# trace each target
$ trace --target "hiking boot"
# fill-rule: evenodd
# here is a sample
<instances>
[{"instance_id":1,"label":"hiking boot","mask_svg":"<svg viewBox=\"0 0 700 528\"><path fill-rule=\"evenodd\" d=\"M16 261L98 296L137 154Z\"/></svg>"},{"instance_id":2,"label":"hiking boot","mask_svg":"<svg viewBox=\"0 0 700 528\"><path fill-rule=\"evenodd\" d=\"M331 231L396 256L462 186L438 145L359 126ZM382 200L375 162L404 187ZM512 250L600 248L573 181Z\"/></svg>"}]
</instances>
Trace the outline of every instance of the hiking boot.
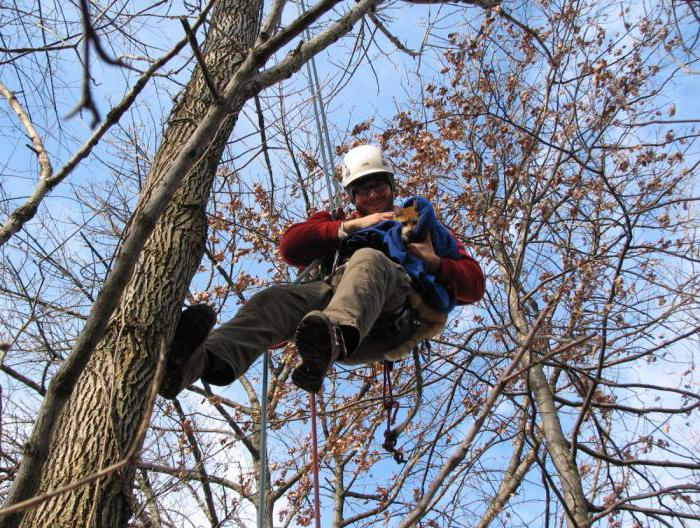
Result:
<instances>
[{"instance_id":1,"label":"hiking boot","mask_svg":"<svg viewBox=\"0 0 700 528\"><path fill-rule=\"evenodd\" d=\"M160 396L169 399L173 399L184 389L200 378L207 365L207 355L204 342L216 321L216 313L208 304L198 304L186 308L181 314L168 355L163 379L159 391Z\"/></svg>"},{"instance_id":2,"label":"hiking boot","mask_svg":"<svg viewBox=\"0 0 700 528\"><path fill-rule=\"evenodd\" d=\"M342 334L338 325L331 321L322 311L312 311L304 317L297 328L295 342L303 363L292 372L292 382L298 387L308 392L315 393L320 392L324 378L333 362L343 354L344 346Z\"/></svg>"}]
</instances>

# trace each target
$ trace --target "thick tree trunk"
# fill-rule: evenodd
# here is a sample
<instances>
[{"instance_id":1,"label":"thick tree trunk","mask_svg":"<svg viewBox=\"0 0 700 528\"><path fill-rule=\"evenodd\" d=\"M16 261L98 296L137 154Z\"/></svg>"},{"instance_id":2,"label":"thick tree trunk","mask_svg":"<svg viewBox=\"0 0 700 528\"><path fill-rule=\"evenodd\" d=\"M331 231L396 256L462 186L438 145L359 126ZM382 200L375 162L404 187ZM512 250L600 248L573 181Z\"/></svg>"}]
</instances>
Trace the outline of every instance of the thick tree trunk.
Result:
<instances>
[{"instance_id":1,"label":"thick tree trunk","mask_svg":"<svg viewBox=\"0 0 700 528\"><path fill-rule=\"evenodd\" d=\"M104 338L93 354L62 414L40 482L38 493L64 485L120 460L135 440L134 436L146 410L148 390L152 382L158 349L163 339L170 340L189 284L202 257L206 233L205 210L214 176L224 145L232 130L244 101L240 99L222 125L215 140L202 158L184 179L182 185L161 217L142 252L136 269ZM71 526L118 527L126 525L131 515L130 498L134 470L130 468L45 502L25 514L21 526ZM253 45L259 25L260 0L226 0L216 4L204 49L208 71L219 86L232 75L249 47ZM163 174L182 145L192 134L213 99L197 67L192 78L181 94L172 112L137 209L158 185Z\"/></svg>"}]
</instances>

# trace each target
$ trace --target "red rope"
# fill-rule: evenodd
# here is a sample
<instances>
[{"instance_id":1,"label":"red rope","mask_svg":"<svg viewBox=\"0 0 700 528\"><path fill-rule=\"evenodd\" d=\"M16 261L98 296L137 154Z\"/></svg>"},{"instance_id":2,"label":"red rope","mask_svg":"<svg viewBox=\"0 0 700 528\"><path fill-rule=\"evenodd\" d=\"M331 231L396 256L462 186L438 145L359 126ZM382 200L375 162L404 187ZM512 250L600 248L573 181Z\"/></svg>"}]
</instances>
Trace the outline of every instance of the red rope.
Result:
<instances>
[{"instance_id":1,"label":"red rope","mask_svg":"<svg viewBox=\"0 0 700 528\"><path fill-rule=\"evenodd\" d=\"M314 507L315 523L316 528L321 528L320 515L320 503L319 480L318 444L316 420L316 402L315 393L310 393L311 420L312 444L312 457L314 480L314 499L315 503Z\"/></svg>"},{"instance_id":2,"label":"red rope","mask_svg":"<svg viewBox=\"0 0 700 528\"><path fill-rule=\"evenodd\" d=\"M392 454L395 461L400 464L406 463L401 450L396 448L398 433L391 428L395 422L399 407L399 403L393 397L391 377L391 372L393 369L393 362L385 360L383 364L383 404L387 414L387 423L384 435L384 442L382 446L385 450Z\"/></svg>"}]
</instances>

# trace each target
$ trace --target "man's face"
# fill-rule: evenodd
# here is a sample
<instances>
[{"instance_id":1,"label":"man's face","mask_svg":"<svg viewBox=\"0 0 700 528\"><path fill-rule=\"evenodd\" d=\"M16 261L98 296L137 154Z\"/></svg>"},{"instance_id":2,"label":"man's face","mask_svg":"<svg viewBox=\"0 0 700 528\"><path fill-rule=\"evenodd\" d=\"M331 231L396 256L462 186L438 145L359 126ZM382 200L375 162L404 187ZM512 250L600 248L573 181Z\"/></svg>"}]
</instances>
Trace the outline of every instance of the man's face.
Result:
<instances>
[{"instance_id":1,"label":"man's face","mask_svg":"<svg viewBox=\"0 0 700 528\"><path fill-rule=\"evenodd\" d=\"M354 189L355 201L354 205L361 216L365 216L373 213L393 211L393 195L391 186L385 176L375 176L361 181Z\"/></svg>"}]
</instances>

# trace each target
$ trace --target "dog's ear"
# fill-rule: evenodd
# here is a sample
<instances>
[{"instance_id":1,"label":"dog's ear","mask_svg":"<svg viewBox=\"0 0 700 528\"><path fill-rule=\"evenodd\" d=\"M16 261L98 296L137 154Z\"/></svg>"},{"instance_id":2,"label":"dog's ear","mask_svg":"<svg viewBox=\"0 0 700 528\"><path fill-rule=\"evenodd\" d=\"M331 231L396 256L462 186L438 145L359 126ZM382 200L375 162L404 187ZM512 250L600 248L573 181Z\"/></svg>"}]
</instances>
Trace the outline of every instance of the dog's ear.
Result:
<instances>
[{"instance_id":1,"label":"dog's ear","mask_svg":"<svg viewBox=\"0 0 700 528\"><path fill-rule=\"evenodd\" d=\"M415 225L418 221L419 217L417 209L414 205L406 207L397 207L395 210L395 219L403 224L411 224Z\"/></svg>"}]
</instances>

